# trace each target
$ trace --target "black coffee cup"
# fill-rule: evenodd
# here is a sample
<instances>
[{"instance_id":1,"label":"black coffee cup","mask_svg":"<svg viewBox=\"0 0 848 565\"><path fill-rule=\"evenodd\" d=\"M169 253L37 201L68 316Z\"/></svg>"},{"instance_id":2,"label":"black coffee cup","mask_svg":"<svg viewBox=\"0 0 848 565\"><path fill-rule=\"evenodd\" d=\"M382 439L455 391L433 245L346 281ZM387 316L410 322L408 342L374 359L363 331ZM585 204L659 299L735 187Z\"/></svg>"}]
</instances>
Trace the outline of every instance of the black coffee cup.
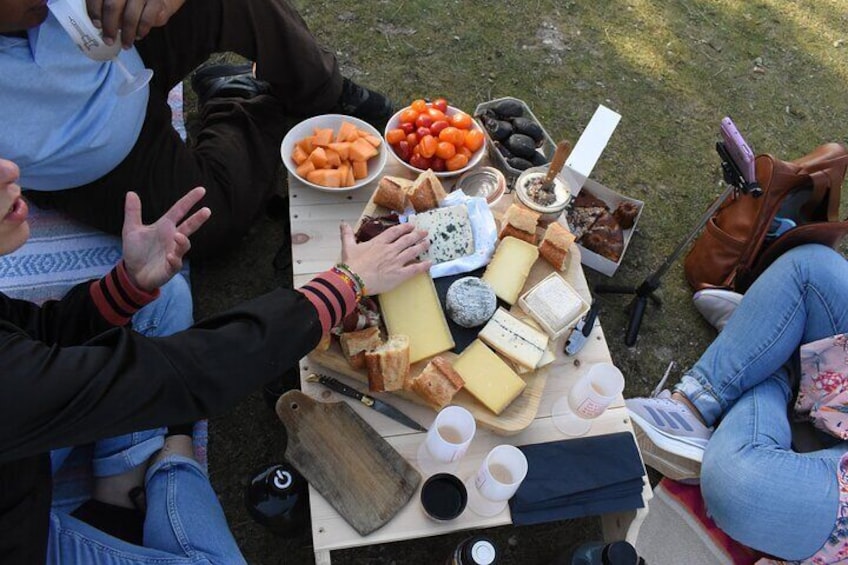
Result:
<instances>
[{"instance_id":1,"label":"black coffee cup","mask_svg":"<svg viewBox=\"0 0 848 565\"><path fill-rule=\"evenodd\" d=\"M421 490L421 504L427 516L436 521L447 521L452 520L460 516L466 507L468 497L466 488L462 481L454 475L447 473L439 473L428 478L424 483Z\"/></svg>"}]
</instances>

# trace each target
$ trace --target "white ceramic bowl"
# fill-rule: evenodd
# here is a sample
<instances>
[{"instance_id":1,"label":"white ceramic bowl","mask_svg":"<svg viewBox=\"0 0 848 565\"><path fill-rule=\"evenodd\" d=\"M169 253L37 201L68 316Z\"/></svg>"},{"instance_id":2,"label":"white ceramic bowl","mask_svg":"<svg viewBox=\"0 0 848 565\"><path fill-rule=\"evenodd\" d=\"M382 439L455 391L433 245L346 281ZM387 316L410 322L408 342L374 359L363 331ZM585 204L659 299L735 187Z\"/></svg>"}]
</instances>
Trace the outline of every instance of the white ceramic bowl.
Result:
<instances>
[{"instance_id":1,"label":"white ceramic bowl","mask_svg":"<svg viewBox=\"0 0 848 565\"><path fill-rule=\"evenodd\" d=\"M392 150L386 146L385 140L378 149L378 155L368 160L368 175L364 178L356 181L354 186L334 188L314 184L296 174L297 165L292 158L292 153L298 141L314 134L314 128L331 128L337 134L343 120L352 123L359 129L367 131L372 135L378 138L383 139L379 131L366 122L350 116L335 114L327 114L309 118L295 125L287 134L282 141L280 151L282 160L289 173L306 185L321 191L330 192L345 192L358 189L374 181L381 173L386 163L387 153Z\"/></svg>"},{"instance_id":2,"label":"white ceramic bowl","mask_svg":"<svg viewBox=\"0 0 848 565\"><path fill-rule=\"evenodd\" d=\"M426 171L415 167L404 161L396 154L394 150L385 140L385 133L390 130L399 128L400 124L400 114L409 107L406 107L397 112L391 117L387 123L384 134L384 145L386 152L391 153L394 158L402 165L409 170L417 174L425 172ZM442 178L449 178L458 176L472 169L479 164L486 150L485 142L482 147L472 154L467 165L461 169L450 171L435 172L436 176ZM449 105L446 114L449 117L463 111L455 107ZM482 128L477 121L472 119L472 128L483 132Z\"/></svg>"}]
</instances>

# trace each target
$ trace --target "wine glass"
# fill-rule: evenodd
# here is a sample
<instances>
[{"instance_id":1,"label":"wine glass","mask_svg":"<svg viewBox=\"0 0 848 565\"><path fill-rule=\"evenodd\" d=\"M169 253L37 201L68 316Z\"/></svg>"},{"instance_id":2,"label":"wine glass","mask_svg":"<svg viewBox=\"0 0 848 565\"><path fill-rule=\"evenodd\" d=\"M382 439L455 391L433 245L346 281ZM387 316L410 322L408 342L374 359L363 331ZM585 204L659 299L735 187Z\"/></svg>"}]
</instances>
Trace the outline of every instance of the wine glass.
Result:
<instances>
[{"instance_id":1,"label":"wine glass","mask_svg":"<svg viewBox=\"0 0 848 565\"><path fill-rule=\"evenodd\" d=\"M127 68L118 56L122 48L119 36L111 46L104 42L100 30L95 27L88 15L84 0L50 0L47 6L74 42L85 55L96 61L110 61L114 62L124 78L117 91L120 96L128 95L140 89L150 82L154 72L146 68L134 75Z\"/></svg>"},{"instance_id":2,"label":"wine glass","mask_svg":"<svg viewBox=\"0 0 848 565\"><path fill-rule=\"evenodd\" d=\"M581 376L572 387L568 394L561 397L554 403L552 410L552 419L555 426L559 431L566 435L575 437L585 435L591 428L591 420L600 416L613 401L622 393L624 386L624 377L618 368L609 363L597 363Z\"/></svg>"}]
</instances>

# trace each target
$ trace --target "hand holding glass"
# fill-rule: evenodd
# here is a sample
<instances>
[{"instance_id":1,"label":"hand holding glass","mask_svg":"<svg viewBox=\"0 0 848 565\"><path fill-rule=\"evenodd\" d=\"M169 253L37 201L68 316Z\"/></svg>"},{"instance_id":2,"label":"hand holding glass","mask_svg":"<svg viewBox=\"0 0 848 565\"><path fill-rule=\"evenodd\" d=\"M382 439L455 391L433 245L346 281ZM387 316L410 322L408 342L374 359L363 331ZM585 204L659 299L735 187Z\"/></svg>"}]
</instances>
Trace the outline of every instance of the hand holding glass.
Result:
<instances>
[{"instance_id":1,"label":"hand holding glass","mask_svg":"<svg viewBox=\"0 0 848 565\"><path fill-rule=\"evenodd\" d=\"M552 411L552 420L557 429L566 435L573 436L581 436L587 433L591 427L591 420L600 416L613 401L622 393L624 386L624 378L620 370L610 363L597 363L581 376L572 387L568 395L560 398L554 403Z\"/></svg>"},{"instance_id":2,"label":"hand holding glass","mask_svg":"<svg viewBox=\"0 0 848 565\"><path fill-rule=\"evenodd\" d=\"M88 15L85 0L49 0L48 7L61 25L81 51L92 60L99 61L113 61L124 77L124 82L118 87L118 94L124 96L132 93L143 87L151 80L153 73L151 69L144 69L134 76L120 59L121 43L119 39L110 46L104 42L100 30L95 27Z\"/></svg>"},{"instance_id":3,"label":"hand holding glass","mask_svg":"<svg viewBox=\"0 0 848 565\"><path fill-rule=\"evenodd\" d=\"M504 444L495 447L488 453L476 474L471 476L466 482L466 488L468 492L468 507L477 514L487 517L495 516L505 509L508 501L515 493L526 476L528 469L528 463L522 451L511 445Z\"/></svg>"},{"instance_id":4,"label":"hand holding glass","mask_svg":"<svg viewBox=\"0 0 848 565\"><path fill-rule=\"evenodd\" d=\"M445 472L454 473L458 467L459 461L465 454L476 431L476 423L471 412L459 406L448 406L440 411L419 448L417 456L418 467L426 476L438 472Z\"/></svg>"}]
</instances>

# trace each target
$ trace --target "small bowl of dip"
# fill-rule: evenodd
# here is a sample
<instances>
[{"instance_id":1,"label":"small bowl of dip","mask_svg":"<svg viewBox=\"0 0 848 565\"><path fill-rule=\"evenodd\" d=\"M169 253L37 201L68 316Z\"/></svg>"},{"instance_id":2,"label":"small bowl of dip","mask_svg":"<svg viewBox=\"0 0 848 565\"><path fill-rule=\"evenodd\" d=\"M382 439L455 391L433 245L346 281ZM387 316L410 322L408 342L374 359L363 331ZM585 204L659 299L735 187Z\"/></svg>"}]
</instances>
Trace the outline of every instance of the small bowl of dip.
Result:
<instances>
[{"instance_id":1,"label":"small bowl of dip","mask_svg":"<svg viewBox=\"0 0 848 565\"><path fill-rule=\"evenodd\" d=\"M548 167L534 167L524 171L515 182L514 190L519 201L525 206L541 214L540 219L546 221L554 221L561 215L571 200L572 195L566 181L559 175L553 179L553 190L543 190L542 186L548 171Z\"/></svg>"}]
</instances>

